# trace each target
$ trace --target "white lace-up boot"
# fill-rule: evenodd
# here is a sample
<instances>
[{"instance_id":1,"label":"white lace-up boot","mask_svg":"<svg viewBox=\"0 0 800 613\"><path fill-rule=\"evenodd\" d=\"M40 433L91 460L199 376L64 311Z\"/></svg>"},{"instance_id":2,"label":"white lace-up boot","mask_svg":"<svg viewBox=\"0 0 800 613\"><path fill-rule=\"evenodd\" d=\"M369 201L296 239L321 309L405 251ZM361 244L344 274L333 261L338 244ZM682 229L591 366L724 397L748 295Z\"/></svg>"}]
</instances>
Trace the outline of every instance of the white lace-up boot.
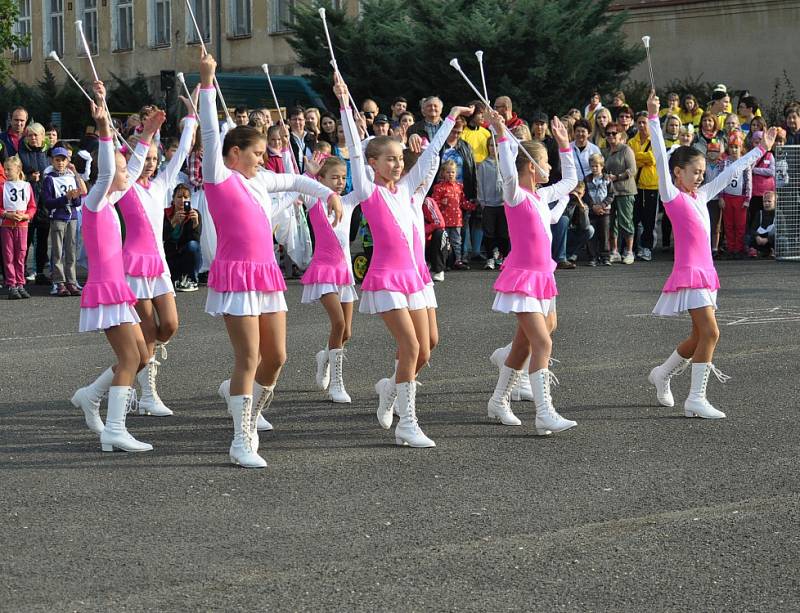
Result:
<instances>
[{"instance_id":1,"label":"white lace-up boot","mask_svg":"<svg viewBox=\"0 0 800 613\"><path fill-rule=\"evenodd\" d=\"M110 452L116 449L128 452L141 452L153 450L152 445L137 440L126 430L126 416L135 400L135 392L131 386L110 386L108 394L108 409L105 426L100 435L101 449L105 452Z\"/></svg>"},{"instance_id":2,"label":"white lace-up boot","mask_svg":"<svg viewBox=\"0 0 800 613\"><path fill-rule=\"evenodd\" d=\"M674 407L674 399L671 389L670 382L671 378L684 372L692 361L679 355L677 351L673 351L667 360L662 364L653 368L648 376L648 381L656 387L657 399L662 406L669 407Z\"/></svg>"},{"instance_id":3,"label":"white lace-up boot","mask_svg":"<svg viewBox=\"0 0 800 613\"><path fill-rule=\"evenodd\" d=\"M516 401L524 400L529 401L533 400L533 395L528 371L530 362L530 355L524 363L521 376L511 392L511 400ZM489 361L501 370L511 350L511 342L504 347L496 349L492 354Z\"/></svg>"},{"instance_id":4,"label":"white lace-up boot","mask_svg":"<svg viewBox=\"0 0 800 613\"><path fill-rule=\"evenodd\" d=\"M377 418L382 428L387 429L391 428L394 413L399 416L396 400L396 374L399 361L395 359L395 365L394 374L389 378L380 379L375 386L375 390L379 397L379 406L377 410Z\"/></svg>"},{"instance_id":5,"label":"white lace-up boot","mask_svg":"<svg viewBox=\"0 0 800 613\"><path fill-rule=\"evenodd\" d=\"M692 363L691 384L690 393L684 404L684 413L686 417L699 417L707 419L720 419L726 417L725 413L718 410L711 405L706 398L706 389L710 374L714 374L721 383L725 383L730 377L722 373L711 363Z\"/></svg>"},{"instance_id":6,"label":"white lace-up boot","mask_svg":"<svg viewBox=\"0 0 800 613\"><path fill-rule=\"evenodd\" d=\"M536 409L535 427L538 435L548 435L555 432L560 432L576 426L577 422L563 418L556 411L553 406L551 394L551 379L555 380L554 376L546 367L530 374Z\"/></svg>"},{"instance_id":7,"label":"white lace-up boot","mask_svg":"<svg viewBox=\"0 0 800 613\"><path fill-rule=\"evenodd\" d=\"M102 398L108 391L111 386L114 375L113 369L109 367L91 384L77 390L73 395L70 402L77 408L82 409L85 417L85 422L89 429L98 434L102 433L104 426L103 422L100 416L100 406Z\"/></svg>"},{"instance_id":8,"label":"white lace-up boot","mask_svg":"<svg viewBox=\"0 0 800 613\"><path fill-rule=\"evenodd\" d=\"M325 350L318 351L315 357L316 361L316 374L315 378L317 387L322 390L326 390L329 386L330 380L329 353L327 346Z\"/></svg>"},{"instance_id":9,"label":"white lace-up boot","mask_svg":"<svg viewBox=\"0 0 800 613\"><path fill-rule=\"evenodd\" d=\"M156 389L156 379L159 363L153 355L146 365L136 376L142 391L138 409L139 415L164 416L170 416L174 414L163 402L160 398Z\"/></svg>"},{"instance_id":10,"label":"white lace-up boot","mask_svg":"<svg viewBox=\"0 0 800 613\"><path fill-rule=\"evenodd\" d=\"M496 419L504 425L513 426L520 426L522 422L513 414L510 404L511 392L523 371L513 369L507 366L503 365L500 369L499 377L493 394L488 403L488 417Z\"/></svg>"},{"instance_id":11,"label":"white lace-up boot","mask_svg":"<svg viewBox=\"0 0 800 613\"><path fill-rule=\"evenodd\" d=\"M397 403L400 414L400 419L395 431L395 440L397 445L407 445L418 448L436 447L435 442L430 439L423 433L418 424L415 405L416 387L416 382L405 382L396 384Z\"/></svg>"},{"instance_id":12,"label":"white lace-up boot","mask_svg":"<svg viewBox=\"0 0 800 613\"><path fill-rule=\"evenodd\" d=\"M253 397L248 395L229 396L228 404L234 425L234 437L230 447L229 454L232 463L247 468L263 468L267 466L266 461L253 450L252 423L252 411Z\"/></svg>"},{"instance_id":13,"label":"white lace-up boot","mask_svg":"<svg viewBox=\"0 0 800 613\"><path fill-rule=\"evenodd\" d=\"M343 380L343 372L344 350L340 348L338 349L333 349L328 352L328 363L333 366L333 370L328 391L328 397L335 403L351 403L351 399L345 388Z\"/></svg>"},{"instance_id":14,"label":"white lace-up boot","mask_svg":"<svg viewBox=\"0 0 800 613\"><path fill-rule=\"evenodd\" d=\"M274 396L274 386L262 386L254 381L253 387L254 407L253 412L253 417L256 421L256 429L259 431L271 431L274 429L271 423L264 418L262 412L268 408ZM226 408L230 416L230 407L229 403L230 393L230 379L226 379L220 385L218 389L218 394L226 403Z\"/></svg>"}]
</instances>

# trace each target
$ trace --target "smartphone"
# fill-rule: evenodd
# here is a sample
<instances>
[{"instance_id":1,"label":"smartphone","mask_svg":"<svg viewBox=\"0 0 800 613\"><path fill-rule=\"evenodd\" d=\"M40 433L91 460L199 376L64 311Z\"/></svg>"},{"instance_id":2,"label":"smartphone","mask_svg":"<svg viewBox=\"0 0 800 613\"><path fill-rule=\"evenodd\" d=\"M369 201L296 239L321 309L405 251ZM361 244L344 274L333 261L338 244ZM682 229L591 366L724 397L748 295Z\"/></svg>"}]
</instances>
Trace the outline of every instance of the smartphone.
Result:
<instances>
[{"instance_id":1,"label":"smartphone","mask_svg":"<svg viewBox=\"0 0 800 613\"><path fill-rule=\"evenodd\" d=\"M185 214L188 214L191 210L191 201L189 200L184 200L183 203L183 210Z\"/></svg>"}]
</instances>

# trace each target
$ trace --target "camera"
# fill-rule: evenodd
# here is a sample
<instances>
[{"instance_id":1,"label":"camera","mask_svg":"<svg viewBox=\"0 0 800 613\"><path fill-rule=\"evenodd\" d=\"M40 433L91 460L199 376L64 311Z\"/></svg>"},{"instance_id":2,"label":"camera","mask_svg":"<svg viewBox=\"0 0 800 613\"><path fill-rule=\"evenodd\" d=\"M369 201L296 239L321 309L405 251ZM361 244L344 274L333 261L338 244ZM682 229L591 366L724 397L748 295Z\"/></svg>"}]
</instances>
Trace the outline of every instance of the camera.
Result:
<instances>
[{"instance_id":1,"label":"camera","mask_svg":"<svg viewBox=\"0 0 800 613\"><path fill-rule=\"evenodd\" d=\"M188 214L191 210L191 201L187 199L183 201L183 210L185 214Z\"/></svg>"}]
</instances>

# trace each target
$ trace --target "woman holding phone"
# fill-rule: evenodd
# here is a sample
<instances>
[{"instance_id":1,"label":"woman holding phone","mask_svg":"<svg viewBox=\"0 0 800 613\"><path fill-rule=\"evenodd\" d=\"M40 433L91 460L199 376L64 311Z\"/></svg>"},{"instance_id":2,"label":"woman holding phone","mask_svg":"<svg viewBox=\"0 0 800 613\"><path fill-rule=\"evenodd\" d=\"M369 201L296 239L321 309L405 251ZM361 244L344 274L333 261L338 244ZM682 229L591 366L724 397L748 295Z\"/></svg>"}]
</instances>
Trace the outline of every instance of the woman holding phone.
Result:
<instances>
[{"instance_id":1,"label":"woman holding phone","mask_svg":"<svg viewBox=\"0 0 800 613\"><path fill-rule=\"evenodd\" d=\"M189 187L180 183L173 191L172 208L168 211L164 221L163 237L165 253L170 272L176 291L185 292L198 291L198 275L202 262L200 239L202 228L201 217L198 211L191 206L191 191Z\"/></svg>"}]
</instances>

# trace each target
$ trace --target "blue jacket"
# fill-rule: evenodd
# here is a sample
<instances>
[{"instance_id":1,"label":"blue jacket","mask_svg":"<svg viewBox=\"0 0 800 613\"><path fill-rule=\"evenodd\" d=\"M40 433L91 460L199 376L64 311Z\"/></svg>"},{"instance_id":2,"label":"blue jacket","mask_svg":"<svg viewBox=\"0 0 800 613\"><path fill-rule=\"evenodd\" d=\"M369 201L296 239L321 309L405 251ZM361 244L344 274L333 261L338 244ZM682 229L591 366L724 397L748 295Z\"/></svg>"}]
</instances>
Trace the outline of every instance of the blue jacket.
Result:
<instances>
[{"instance_id":1,"label":"blue jacket","mask_svg":"<svg viewBox=\"0 0 800 613\"><path fill-rule=\"evenodd\" d=\"M62 174L53 171L46 176L43 182L42 195L42 200L43 206L47 209L49 218L58 221L66 221L77 220L77 209L81 204L80 198L70 200L64 195L59 195L57 192L55 178L68 175L68 171Z\"/></svg>"}]
</instances>

